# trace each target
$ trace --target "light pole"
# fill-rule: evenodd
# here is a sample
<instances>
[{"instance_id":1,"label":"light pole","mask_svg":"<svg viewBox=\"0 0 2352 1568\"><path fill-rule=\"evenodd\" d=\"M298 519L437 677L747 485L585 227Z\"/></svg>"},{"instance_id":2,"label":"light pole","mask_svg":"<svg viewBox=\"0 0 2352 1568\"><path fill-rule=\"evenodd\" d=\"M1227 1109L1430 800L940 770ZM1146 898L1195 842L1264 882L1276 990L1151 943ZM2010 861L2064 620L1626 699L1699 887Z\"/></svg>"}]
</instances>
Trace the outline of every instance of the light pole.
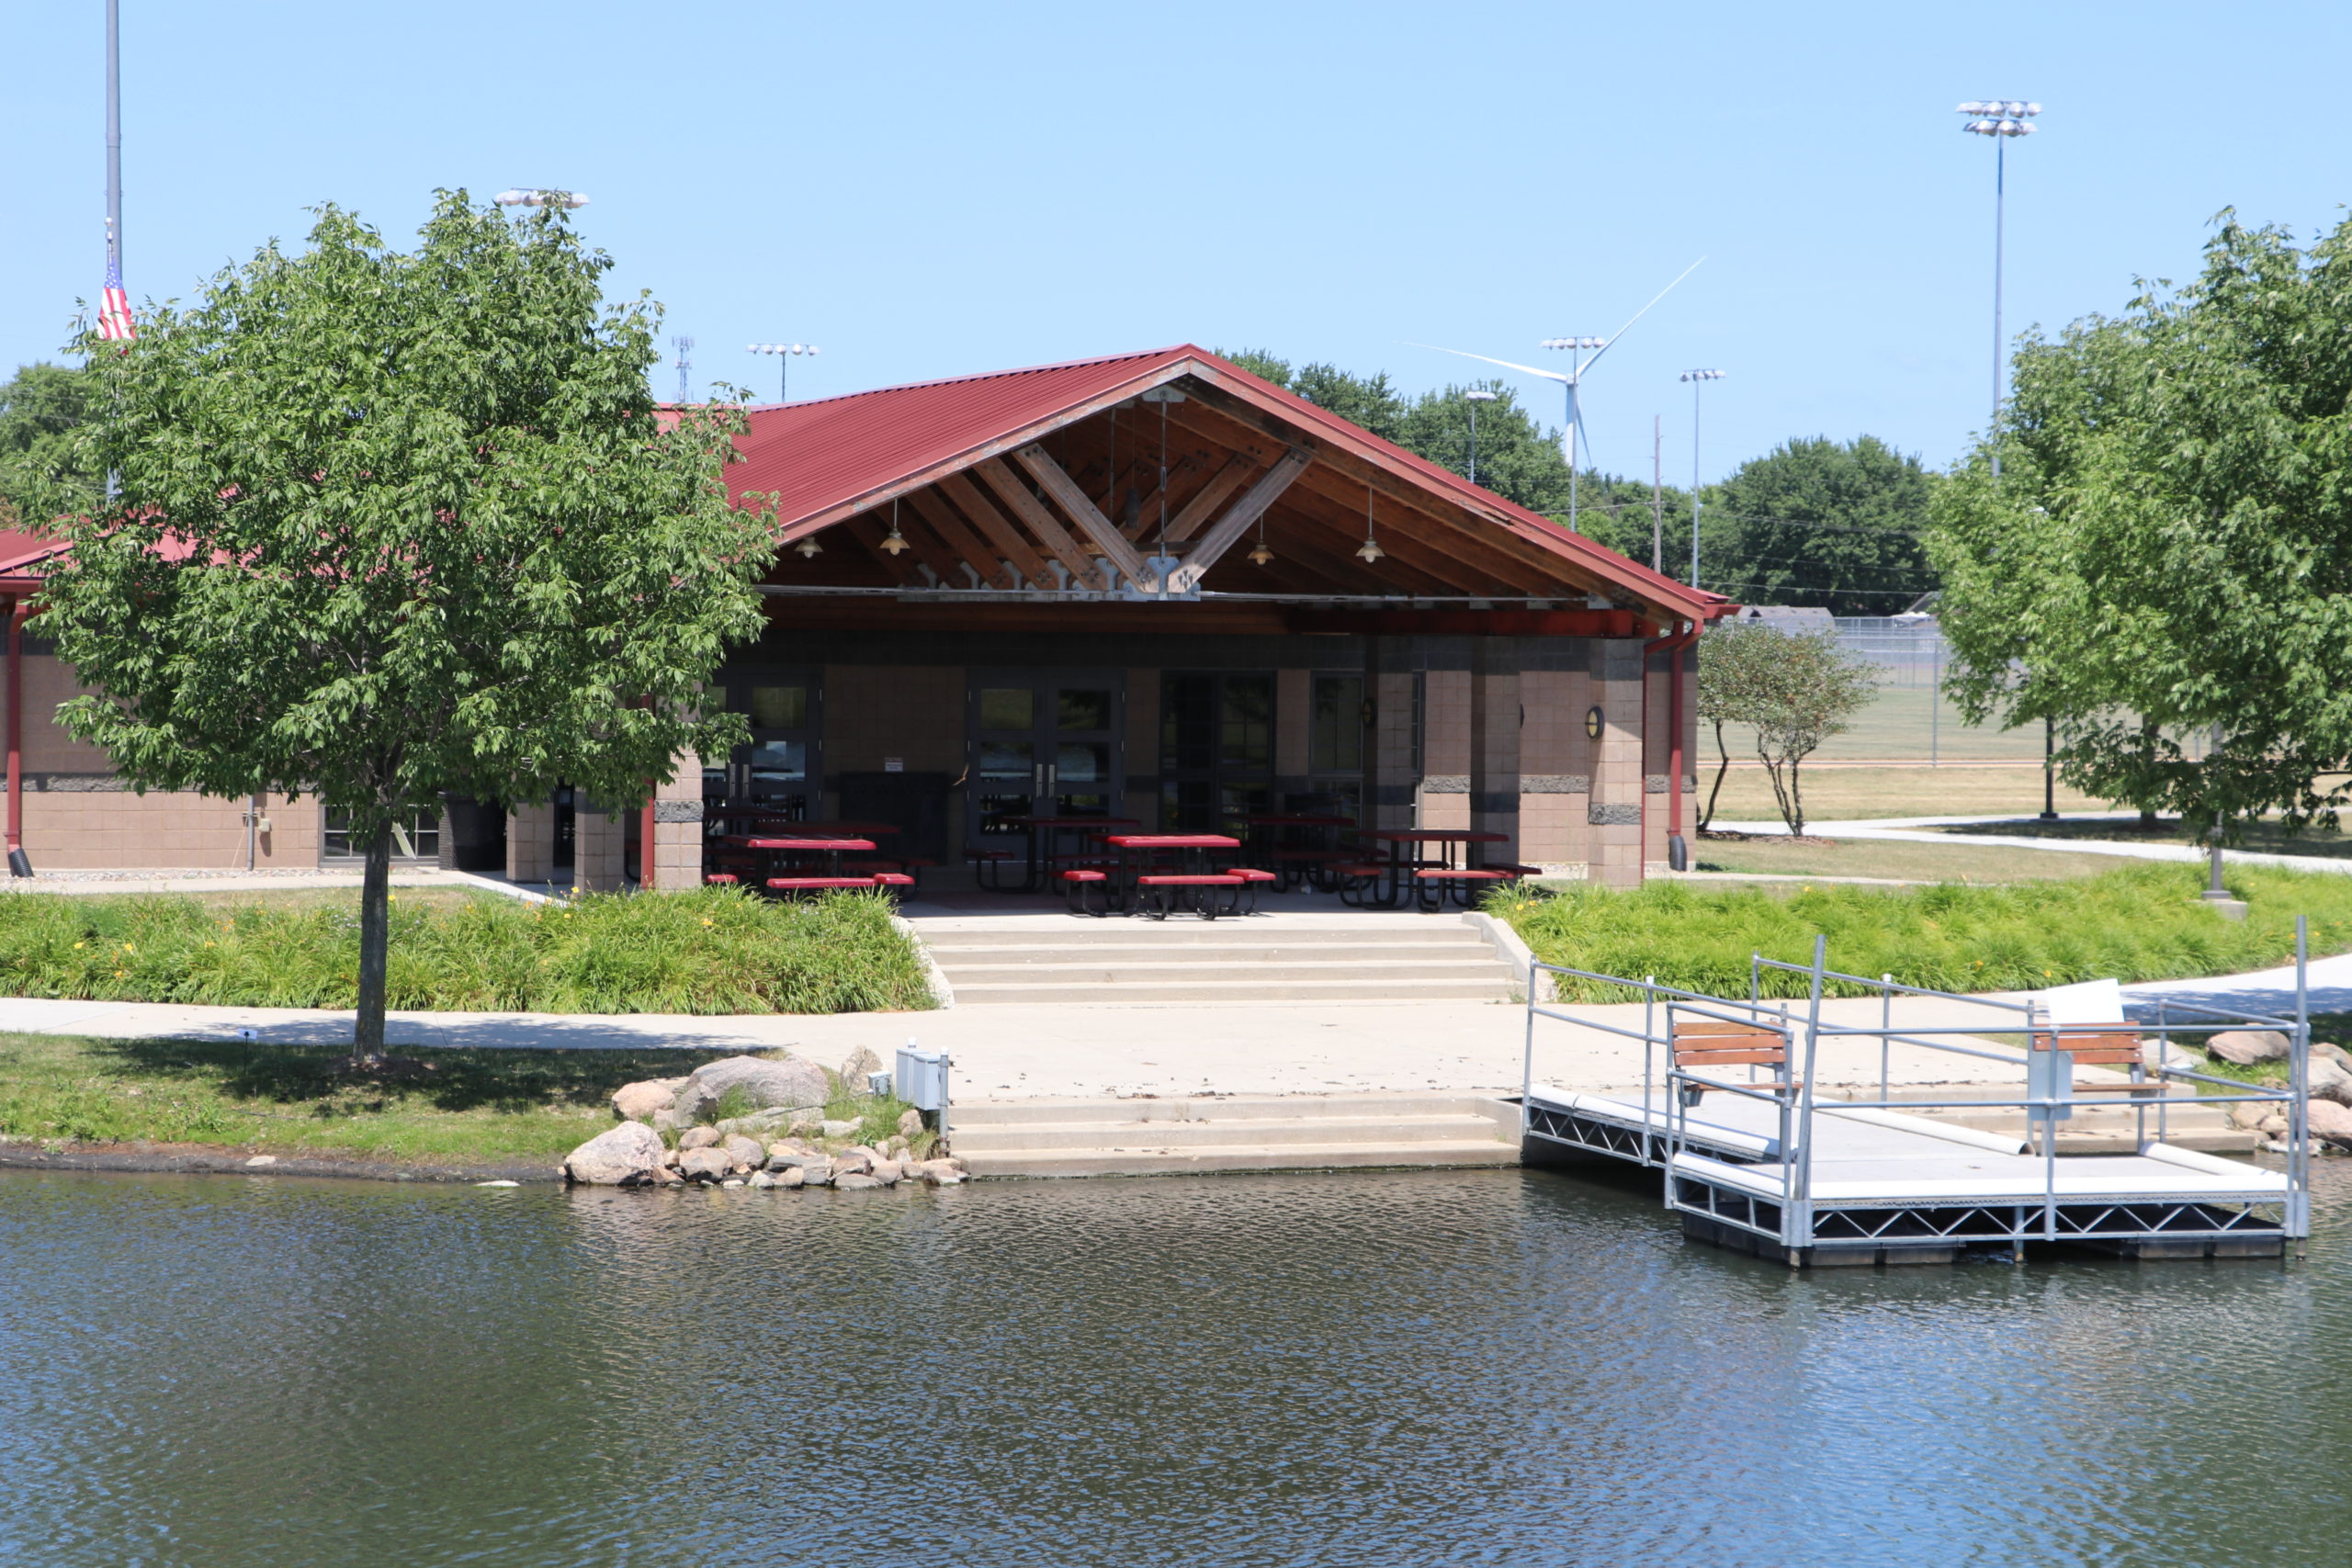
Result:
<instances>
[{"instance_id":1,"label":"light pole","mask_svg":"<svg viewBox=\"0 0 2352 1568\"><path fill-rule=\"evenodd\" d=\"M2005 346L2002 333L2002 270L2005 217L2005 159L2007 140L2033 134L2037 128L2030 121L2042 110L2040 103L2010 100L1969 101L1957 106L1957 112L1970 118L1962 129L1966 132L1992 138L1996 148L1995 272L1994 276L1992 419L1996 425L2002 399ZM1999 473L1998 446L1993 446L1992 469L1996 478Z\"/></svg>"},{"instance_id":2,"label":"light pole","mask_svg":"<svg viewBox=\"0 0 2352 1568\"><path fill-rule=\"evenodd\" d=\"M1464 397L1468 406L1469 430L1469 447L1468 479L1475 486L1477 482L1477 458L1476 412L1477 404L1484 401L1498 400L1498 393L1473 389L1464 392Z\"/></svg>"},{"instance_id":3,"label":"light pole","mask_svg":"<svg viewBox=\"0 0 2352 1568\"><path fill-rule=\"evenodd\" d=\"M1693 480L1691 496L1692 525L1690 584L1696 591L1700 579L1700 524L1701 503L1700 482L1700 395L1703 383L1725 378L1726 373L1717 369L1703 368L1685 371L1679 379L1691 385L1693 393Z\"/></svg>"},{"instance_id":4,"label":"light pole","mask_svg":"<svg viewBox=\"0 0 2352 1568\"><path fill-rule=\"evenodd\" d=\"M1567 465L1570 481L1570 531L1578 532L1577 509L1577 437L1581 428L1579 394L1581 376L1610 341L1604 338L1585 336L1545 339L1539 345L1549 350L1565 350L1571 354L1571 371L1564 379L1566 407L1566 423L1563 434L1563 454Z\"/></svg>"},{"instance_id":5,"label":"light pole","mask_svg":"<svg viewBox=\"0 0 2352 1568\"><path fill-rule=\"evenodd\" d=\"M755 344L747 345L747 352L779 356L779 401L788 401L788 365L790 356L806 355L812 356L821 352L817 346L797 343L787 344Z\"/></svg>"},{"instance_id":6,"label":"light pole","mask_svg":"<svg viewBox=\"0 0 2352 1568\"><path fill-rule=\"evenodd\" d=\"M589 199L584 194L553 188L511 188L498 194L493 199L499 205L508 207L560 207L568 210L576 209L589 204Z\"/></svg>"}]
</instances>

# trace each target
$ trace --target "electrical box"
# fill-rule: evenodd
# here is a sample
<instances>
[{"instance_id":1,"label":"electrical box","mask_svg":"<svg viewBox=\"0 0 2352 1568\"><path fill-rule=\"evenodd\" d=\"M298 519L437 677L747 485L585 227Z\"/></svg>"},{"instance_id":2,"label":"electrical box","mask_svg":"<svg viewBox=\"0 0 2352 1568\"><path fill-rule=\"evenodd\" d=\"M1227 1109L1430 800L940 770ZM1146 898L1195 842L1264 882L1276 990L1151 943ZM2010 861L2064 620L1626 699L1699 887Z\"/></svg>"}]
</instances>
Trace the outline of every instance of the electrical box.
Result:
<instances>
[{"instance_id":1,"label":"electrical box","mask_svg":"<svg viewBox=\"0 0 2352 1568\"><path fill-rule=\"evenodd\" d=\"M877 1098L889 1098L893 1091L894 1076L889 1070L869 1072L866 1076L867 1093Z\"/></svg>"},{"instance_id":2,"label":"electrical box","mask_svg":"<svg viewBox=\"0 0 2352 1568\"><path fill-rule=\"evenodd\" d=\"M2028 1054L2028 1094L2030 1099L2072 1100L2072 1072L2074 1064L2072 1053L2062 1050L2030 1049ZM2054 1107L2034 1106L2029 1108L2029 1122L2046 1122L2073 1119L2071 1104Z\"/></svg>"},{"instance_id":3,"label":"electrical box","mask_svg":"<svg viewBox=\"0 0 2352 1568\"><path fill-rule=\"evenodd\" d=\"M924 1049L911 1040L897 1053L895 1079L899 1096L922 1111L937 1113L948 1108L950 1055L944 1049Z\"/></svg>"}]
</instances>

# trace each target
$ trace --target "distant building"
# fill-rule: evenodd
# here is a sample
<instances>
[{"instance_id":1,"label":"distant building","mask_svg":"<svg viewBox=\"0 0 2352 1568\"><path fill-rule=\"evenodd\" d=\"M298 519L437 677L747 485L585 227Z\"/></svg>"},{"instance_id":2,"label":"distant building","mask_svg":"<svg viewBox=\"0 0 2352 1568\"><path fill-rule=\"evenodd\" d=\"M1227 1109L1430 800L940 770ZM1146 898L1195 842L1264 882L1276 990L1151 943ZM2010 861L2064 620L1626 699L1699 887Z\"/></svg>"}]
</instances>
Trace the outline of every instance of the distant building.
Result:
<instances>
[{"instance_id":1,"label":"distant building","mask_svg":"<svg viewBox=\"0 0 2352 1568\"><path fill-rule=\"evenodd\" d=\"M1761 605L1746 605L1737 610L1732 618L1742 624L1758 624L1795 635L1829 635L1838 631L1837 622L1825 607Z\"/></svg>"}]
</instances>

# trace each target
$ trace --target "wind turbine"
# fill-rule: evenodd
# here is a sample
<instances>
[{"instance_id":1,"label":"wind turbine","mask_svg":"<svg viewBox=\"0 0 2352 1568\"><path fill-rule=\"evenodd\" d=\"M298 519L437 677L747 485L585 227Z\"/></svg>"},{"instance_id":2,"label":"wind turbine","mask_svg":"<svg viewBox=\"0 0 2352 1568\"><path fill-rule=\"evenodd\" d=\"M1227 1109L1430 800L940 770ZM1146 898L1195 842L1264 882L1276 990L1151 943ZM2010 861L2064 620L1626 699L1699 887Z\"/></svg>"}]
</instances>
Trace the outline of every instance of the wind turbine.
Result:
<instances>
[{"instance_id":1,"label":"wind turbine","mask_svg":"<svg viewBox=\"0 0 2352 1568\"><path fill-rule=\"evenodd\" d=\"M1703 255L1667 286L1612 334L1606 338L1559 338L1544 340L1541 347L1567 349L1571 354L1571 371L1566 374L1438 345L1417 344L1409 344L1469 357L1563 384L1566 397L1566 419L1563 434L1563 453L1570 476L1570 530L1577 532L1578 513L1577 485L1577 442L1583 435L1580 403L1581 382L1584 376L1626 332L1707 259ZM1589 357L1577 357L1589 348Z\"/></svg>"}]
</instances>

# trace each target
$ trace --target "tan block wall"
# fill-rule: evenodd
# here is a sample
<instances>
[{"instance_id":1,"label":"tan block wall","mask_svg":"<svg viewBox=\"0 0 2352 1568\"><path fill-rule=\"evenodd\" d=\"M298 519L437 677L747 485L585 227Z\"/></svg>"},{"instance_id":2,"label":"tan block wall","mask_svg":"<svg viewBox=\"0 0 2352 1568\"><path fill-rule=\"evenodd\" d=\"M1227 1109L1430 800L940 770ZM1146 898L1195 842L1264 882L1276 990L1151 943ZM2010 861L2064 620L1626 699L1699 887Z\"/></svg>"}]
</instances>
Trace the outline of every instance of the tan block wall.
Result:
<instances>
[{"instance_id":1,"label":"tan block wall","mask_svg":"<svg viewBox=\"0 0 2352 1568\"><path fill-rule=\"evenodd\" d=\"M24 846L36 872L143 868L241 869L246 864L244 800L209 799L193 794L153 792L141 795L124 790L29 790L24 803ZM271 829L256 836L255 865L262 868L314 867L319 863L321 812L310 797L290 804L283 795L266 796L263 814Z\"/></svg>"},{"instance_id":2,"label":"tan block wall","mask_svg":"<svg viewBox=\"0 0 2352 1568\"><path fill-rule=\"evenodd\" d=\"M26 773L71 773L113 774L115 769L105 750L74 739L54 721L58 705L88 690L74 680L71 669L52 655L28 654L25 659L23 691L26 706L21 765Z\"/></svg>"},{"instance_id":3,"label":"tan block wall","mask_svg":"<svg viewBox=\"0 0 2352 1568\"><path fill-rule=\"evenodd\" d=\"M1577 672L1530 671L1521 676L1521 697L1526 712L1521 739L1521 774L1551 779L1589 774L1589 745L1583 732L1587 677ZM1587 824L1588 793L1566 794L1548 791L1521 795L1521 859L1548 868L1581 867L1589 857Z\"/></svg>"},{"instance_id":4,"label":"tan block wall","mask_svg":"<svg viewBox=\"0 0 2352 1568\"><path fill-rule=\"evenodd\" d=\"M1373 771L1368 782L1382 789L1413 784L1412 736L1415 678L1408 672L1381 672L1372 677L1375 707L1375 728L1373 741ZM1370 814L1373 826L1406 829L1417 825L1415 805L1409 802L1399 805L1373 805Z\"/></svg>"},{"instance_id":5,"label":"tan block wall","mask_svg":"<svg viewBox=\"0 0 2352 1568\"><path fill-rule=\"evenodd\" d=\"M595 808L583 801L575 808L573 889L585 892L617 892L625 886L627 823L621 815Z\"/></svg>"},{"instance_id":6,"label":"tan block wall","mask_svg":"<svg viewBox=\"0 0 2352 1568\"><path fill-rule=\"evenodd\" d=\"M1159 770L1161 671L1156 668L1129 668L1125 671L1125 773L1129 776L1140 775L1156 778ZM1160 825L1161 797L1153 790L1130 790L1126 795L1124 814L1143 823L1147 830L1156 830Z\"/></svg>"},{"instance_id":7,"label":"tan block wall","mask_svg":"<svg viewBox=\"0 0 2352 1568\"><path fill-rule=\"evenodd\" d=\"M1603 710L1605 727L1593 773L1592 807L1645 814L1643 726L1645 722L1640 642L1633 639L1613 639L1598 645L1601 675L1595 698ZM1592 826L1591 876L1609 886L1639 886L1644 875L1643 825L1637 821Z\"/></svg>"},{"instance_id":8,"label":"tan block wall","mask_svg":"<svg viewBox=\"0 0 2352 1568\"><path fill-rule=\"evenodd\" d=\"M552 879L555 840L555 809L552 803L518 808L510 813L507 829L507 878L518 882L543 883Z\"/></svg>"}]
</instances>

